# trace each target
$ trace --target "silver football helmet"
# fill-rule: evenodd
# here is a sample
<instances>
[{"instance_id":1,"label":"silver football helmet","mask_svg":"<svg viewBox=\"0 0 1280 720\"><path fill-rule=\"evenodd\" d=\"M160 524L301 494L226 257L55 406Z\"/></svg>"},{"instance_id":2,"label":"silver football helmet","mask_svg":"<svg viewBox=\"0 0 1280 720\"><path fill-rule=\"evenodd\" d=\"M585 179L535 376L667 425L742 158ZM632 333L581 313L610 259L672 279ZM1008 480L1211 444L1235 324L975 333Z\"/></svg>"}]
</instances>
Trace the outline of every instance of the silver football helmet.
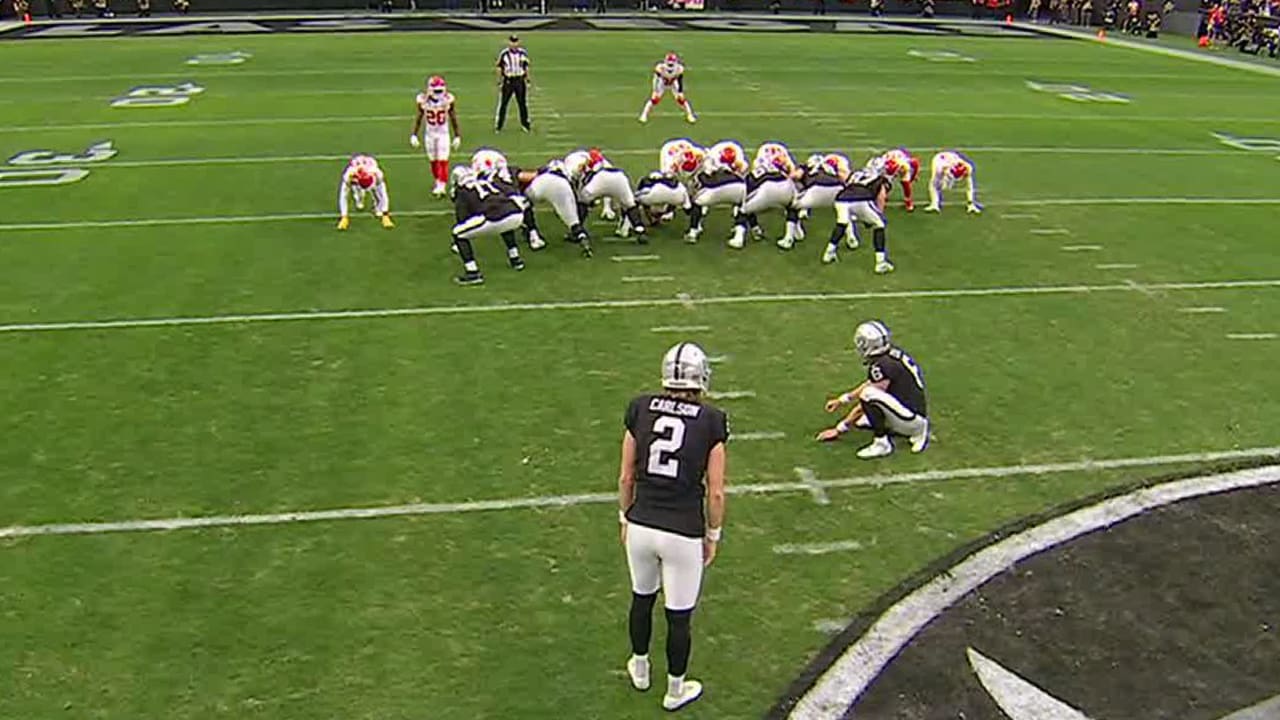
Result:
<instances>
[{"instance_id":1,"label":"silver football helmet","mask_svg":"<svg viewBox=\"0 0 1280 720\"><path fill-rule=\"evenodd\" d=\"M860 356L865 360L884 353L890 349L891 343L890 331L882 322L873 320L864 322L858 325L855 331L854 344Z\"/></svg>"},{"instance_id":2,"label":"silver football helmet","mask_svg":"<svg viewBox=\"0 0 1280 720\"><path fill-rule=\"evenodd\" d=\"M662 384L664 389L705 391L709 389L711 377L711 367L705 352L695 343L681 342L669 349L663 358L662 371Z\"/></svg>"}]
</instances>

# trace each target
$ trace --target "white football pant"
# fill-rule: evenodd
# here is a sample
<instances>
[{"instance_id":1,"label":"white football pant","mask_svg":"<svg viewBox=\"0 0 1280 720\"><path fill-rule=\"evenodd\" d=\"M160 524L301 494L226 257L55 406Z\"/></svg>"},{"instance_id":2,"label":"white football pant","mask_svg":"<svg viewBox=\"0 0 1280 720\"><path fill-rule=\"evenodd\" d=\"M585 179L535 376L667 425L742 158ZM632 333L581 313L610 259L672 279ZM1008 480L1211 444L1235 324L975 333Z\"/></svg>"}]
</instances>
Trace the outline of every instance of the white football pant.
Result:
<instances>
[{"instance_id":1,"label":"white football pant","mask_svg":"<svg viewBox=\"0 0 1280 720\"><path fill-rule=\"evenodd\" d=\"M525 196L534 203L545 203L551 205L557 215L567 228L571 228L579 224L580 220L576 198L570 181L559 175L548 173L542 173L535 176L525 192Z\"/></svg>"},{"instance_id":2,"label":"white football pant","mask_svg":"<svg viewBox=\"0 0 1280 720\"><path fill-rule=\"evenodd\" d=\"M642 595L651 595L663 589L665 607L669 610L680 611L695 608L699 595L703 569L703 541L699 538L692 538L628 522L626 548L633 592Z\"/></svg>"}]
</instances>

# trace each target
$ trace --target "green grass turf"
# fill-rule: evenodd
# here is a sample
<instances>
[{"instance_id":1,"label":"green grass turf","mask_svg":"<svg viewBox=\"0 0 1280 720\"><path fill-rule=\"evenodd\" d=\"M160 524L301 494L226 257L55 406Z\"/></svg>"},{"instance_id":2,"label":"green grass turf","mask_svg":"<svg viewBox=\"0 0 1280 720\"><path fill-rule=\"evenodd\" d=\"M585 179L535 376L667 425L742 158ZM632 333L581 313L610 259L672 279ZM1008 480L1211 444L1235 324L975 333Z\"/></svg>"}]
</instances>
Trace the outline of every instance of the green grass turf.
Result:
<instances>
[{"instance_id":1,"label":"green grass turf","mask_svg":"<svg viewBox=\"0 0 1280 720\"><path fill-rule=\"evenodd\" d=\"M726 401L736 431L786 431L787 439L733 444L731 483L790 481L797 465L824 477L1204 451L1275 444L1275 342L1226 342L1226 332L1277 332L1277 290L1142 291L1148 283L1279 278L1272 206L1176 205L1005 206L1012 200L1124 197L1277 197L1280 169L1272 155L1224 149L1209 134L1280 135L1274 79L1078 41L657 33L527 33L537 80L534 135L491 133L492 61L502 35L459 33L7 43L0 85L0 157L38 148L70 152L109 138L121 154L75 186L0 190L0 324L291 311L789 293L1116 284L1133 289L1069 295L879 299L596 309L3 334L0 525L259 512L611 491L621 413L630 394L652 388L661 351L676 337L649 332L654 325L708 325L692 337L729 360L715 369L718 389L756 390L757 398ZM0 718L644 718L659 715L657 692L639 698L624 683L626 573L610 505L562 509L124 536L38 538L0 543L0 667ZM17 231L11 224L330 212L342 155L368 150L384 160L395 212L448 210L429 196L426 164L405 146L413 93L425 74L443 71L460 100L466 146L495 145L526 166L595 143L636 176L650 169L665 138L782 140L799 149L839 149L862 161L874 146L974 148L986 214L889 215L896 275L874 277L865 249L828 268L816 262L831 220L820 212L800 250L785 255L762 243L737 254L723 247L727 215L717 212L697 247L678 241L678 228L659 228L649 249L607 242L590 262L556 242L520 275L506 271L497 242L479 248L491 282L481 290L454 287L445 216L402 214L390 233L363 215L342 235L326 220ZM931 559L1014 518L1159 471L1143 470L836 490L825 507L803 494L731 498L726 542L698 614L693 670L709 687L690 717L757 717L826 639L814 622L848 617ZM883 317L926 369L938 441L926 455L859 464L850 444L811 445L824 397L859 381L848 339L856 320ZM635 123L651 64L672 46L685 56L700 124L690 128L664 103L646 127ZM190 79L207 90L181 109L111 109L108 99L137 85ZM1025 79L1083 82L1134 97L1129 105L1080 104L1025 89ZM774 556L773 544L854 539L864 550L812 557ZM186 68L189 54L238 49L255 56L238 68ZM933 64L907 55L909 48L959 50L977 63ZM156 166L147 161L289 156L294 161ZM1187 154L1071 153L1053 148L1173 149ZM610 256L658 253L655 263L611 263ZM621 283L625 275L674 275L661 284ZM1179 307L1224 306L1222 315L1184 315ZM1103 244L1099 253L1063 253L1061 244ZM1098 271L1096 263L1135 263L1135 269ZM781 218L762 218L775 237Z\"/></svg>"}]
</instances>

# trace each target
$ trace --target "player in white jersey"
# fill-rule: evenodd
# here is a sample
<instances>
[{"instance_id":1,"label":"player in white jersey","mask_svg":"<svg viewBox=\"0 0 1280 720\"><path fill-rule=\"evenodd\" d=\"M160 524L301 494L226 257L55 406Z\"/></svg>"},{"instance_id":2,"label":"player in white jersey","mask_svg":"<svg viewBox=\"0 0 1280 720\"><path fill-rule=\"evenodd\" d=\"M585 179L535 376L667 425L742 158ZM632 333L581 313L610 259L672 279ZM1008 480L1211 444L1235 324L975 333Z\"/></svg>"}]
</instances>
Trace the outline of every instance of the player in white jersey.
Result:
<instances>
[{"instance_id":1,"label":"player in white jersey","mask_svg":"<svg viewBox=\"0 0 1280 720\"><path fill-rule=\"evenodd\" d=\"M786 209L792 204L795 194L795 186L791 177L796 169L795 162L785 145L777 142L766 142L757 149L750 171L746 178L746 196L737 213L734 232L728 244L734 249L743 248L748 230L758 237L761 233L756 214L771 209ZM791 236L792 226L787 224L787 237Z\"/></svg>"},{"instance_id":2,"label":"player in white jersey","mask_svg":"<svg viewBox=\"0 0 1280 720\"><path fill-rule=\"evenodd\" d=\"M836 198L851 174L851 164L847 157L839 153L811 154L802 168L798 168L792 175L796 188L795 198L788 212L788 233L777 245L780 249L791 250L796 241L803 240L805 236L803 221L812 210L820 208L835 208Z\"/></svg>"},{"instance_id":3,"label":"player in white jersey","mask_svg":"<svg viewBox=\"0 0 1280 720\"><path fill-rule=\"evenodd\" d=\"M733 141L720 141L707 150L701 166L691 181L690 227L686 234L686 240L691 243L696 242L703 231L703 222L706 210L713 206L724 205L736 208L746 200L746 183L744 177L747 166L745 153L740 145Z\"/></svg>"},{"instance_id":4,"label":"player in white jersey","mask_svg":"<svg viewBox=\"0 0 1280 720\"><path fill-rule=\"evenodd\" d=\"M356 210L363 210L367 195L372 194L374 199L373 213L379 218L383 228L393 228L394 224L389 215L389 198L384 174L373 156L358 154L352 157L342 174L338 197L338 206L340 218L337 228L344 231L350 226L349 211L349 202L354 194Z\"/></svg>"},{"instance_id":5,"label":"player in white jersey","mask_svg":"<svg viewBox=\"0 0 1280 720\"><path fill-rule=\"evenodd\" d=\"M454 96L448 91L444 78L434 74L427 81L425 91L416 95L416 112L410 139L411 146L416 148L424 144L435 182L433 192L437 197L445 194L449 177L449 148L457 149L461 143L461 136L456 112ZM449 137L452 130L452 141Z\"/></svg>"},{"instance_id":6,"label":"player in white jersey","mask_svg":"<svg viewBox=\"0 0 1280 720\"><path fill-rule=\"evenodd\" d=\"M888 151L872 159L868 164L887 178L901 184L903 191L904 208L909 212L914 211L913 183L919 172L919 160L915 157L905 148L900 147Z\"/></svg>"},{"instance_id":7,"label":"player in white jersey","mask_svg":"<svg viewBox=\"0 0 1280 720\"><path fill-rule=\"evenodd\" d=\"M646 244L646 228L633 192L631 182L623 170L612 165L597 147L572 152L565 158L563 163L570 180L574 184L581 209L580 214L585 218L587 208L599 200L602 204L602 217L609 220L618 218L611 207L616 202L623 215L616 234L624 238L635 232L639 244Z\"/></svg>"},{"instance_id":8,"label":"player in white jersey","mask_svg":"<svg viewBox=\"0 0 1280 720\"><path fill-rule=\"evenodd\" d=\"M926 212L940 212L942 205L942 191L952 189L958 181L964 180L966 183L967 211L974 214L982 212L976 197L976 185L974 177L975 165L966 155L955 151L941 151L934 156L931 163L931 176L929 188L930 202Z\"/></svg>"},{"instance_id":9,"label":"player in white jersey","mask_svg":"<svg viewBox=\"0 0 1280 720\"><path fill-rule=\"evenodd\" d=\"M660 102L664 94L670 92L678 106L685 112L686 120L690 123L696 122L696 117L689 102L684 94L684 67L679 57L673 51L665 56L664 61L654 66L652 84L652 95L647 101L639 117L641 123L647 122L650 111Z\"/></svg>"},{"instance_id":10,"label":"player in white jersey","mask_svg":"<svg viewBox=\"0 0 1280 720\"><path fill-rule=\"evenodd\" d=\"M665 142L660 150L659 167L661 172L685 180L689 179L700 167L706 155L706 150L686 138L678 138Z\"/></svg>"}]
</instances>

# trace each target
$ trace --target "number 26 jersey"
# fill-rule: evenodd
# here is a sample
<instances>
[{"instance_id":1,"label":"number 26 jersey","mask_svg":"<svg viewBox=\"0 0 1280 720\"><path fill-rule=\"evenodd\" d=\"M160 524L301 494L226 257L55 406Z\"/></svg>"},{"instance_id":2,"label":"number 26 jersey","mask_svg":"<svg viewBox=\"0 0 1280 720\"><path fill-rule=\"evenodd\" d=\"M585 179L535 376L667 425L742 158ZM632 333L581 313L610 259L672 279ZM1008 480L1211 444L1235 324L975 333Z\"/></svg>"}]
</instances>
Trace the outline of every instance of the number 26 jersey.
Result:
<instances>
[{"instance_id":1,"label":"number 26 jersey","mask_svg":"<svg viewBox=\"0 0 1280 720\"><path fill-rule=\"evenodd\" d=\"M625 514L630 522L694 538L703 538L705 529L703 482L711 449L729 439L728 418L723 411L712 406L663 395L640 395L629 404L624 424L635 439L636 453L634 473L636 486L635 500Z\"/></svg>"}]
</instances>

